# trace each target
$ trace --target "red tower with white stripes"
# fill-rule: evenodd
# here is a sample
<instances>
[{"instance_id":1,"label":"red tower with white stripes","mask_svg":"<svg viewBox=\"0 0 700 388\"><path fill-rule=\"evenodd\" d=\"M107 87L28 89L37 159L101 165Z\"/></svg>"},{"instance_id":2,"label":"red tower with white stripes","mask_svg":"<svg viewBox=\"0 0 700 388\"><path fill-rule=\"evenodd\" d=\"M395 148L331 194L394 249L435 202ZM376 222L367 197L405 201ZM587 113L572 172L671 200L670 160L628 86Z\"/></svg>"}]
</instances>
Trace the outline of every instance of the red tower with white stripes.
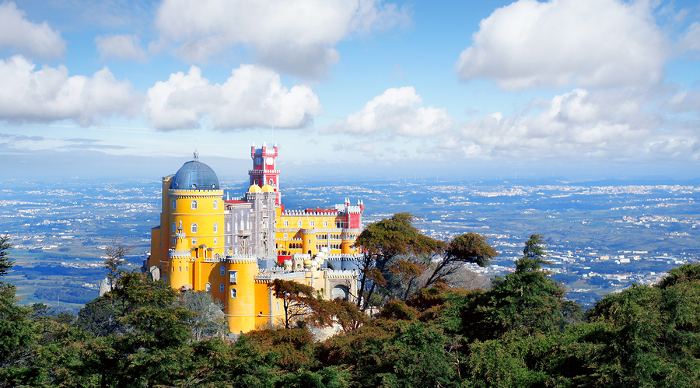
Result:
<instances>
[{"instance_id":1,"label":"red tower with white stripes","mask_svg":"<svg viewBox=\"0 0 700 388\"><path fill-rule=\"evenodd\" d=\"M280 172L276 167L276 159L278 155L278 146L267 147L264 143L261 148L256 148L256 145L251 146L251 157L253 161L253 169L249 170L250 184L254 184L261 187L265 185L272 186L276 194L275 203L278 207L281 203L281 193L279 190L279 178Z\"/></svg>"}]
</instances>

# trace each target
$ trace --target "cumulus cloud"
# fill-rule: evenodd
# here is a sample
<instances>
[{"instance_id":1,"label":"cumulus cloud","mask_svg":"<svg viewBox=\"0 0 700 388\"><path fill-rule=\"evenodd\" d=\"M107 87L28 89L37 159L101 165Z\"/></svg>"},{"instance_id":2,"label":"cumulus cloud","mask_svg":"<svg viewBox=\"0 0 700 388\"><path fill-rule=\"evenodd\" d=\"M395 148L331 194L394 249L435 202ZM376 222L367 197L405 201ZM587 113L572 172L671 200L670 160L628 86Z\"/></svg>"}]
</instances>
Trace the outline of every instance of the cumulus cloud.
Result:
<instances>
[{"instance_id":1,"label":"cumulus cloud","mask_svg":"<svg viewBox=\"0 0 700 388\"><path fill-rule=\"evenodd\" d=\"M167 81L158 82L148 90L146 112L153 126L163 130L169 130L199 127L204 119L210 120L215 129L236 129L258 127L294 128L303 127L320 112L320 104L318 98L308 86L298 85L288 88L282 85L279 75L272 70L252 65L242 65L232 71L231 76L222 84L212 83L201 75L201 70L193 65L187 74L180 72L171 74Z\"/></svg>"},{"instance_id":2,"label":"cumulus cloud","mask_svg":"<svg viewBox=\"0 0 700 388\"><path fill-rule=\"evenodd\" d=\"M366 33L407 23L409 17L406 9L392 4L386 4L381 0L310 0L288 1L224 0L165 0L157 11L156 26L164 40L177 44L181 55L193 62L201 62L214 55L237 46L251 48L262 63L279 70L306 76L317 76L323 73L329 65L337 61L338 54L334 46L343 39L354 33Z\"/></svg>"},{"instance_id":3,"label":"cumulus cloud","mask_svg":"<svg viewBox=\"0 0 700 388\"><path fill-rule=\"evenodd\" d=\"M0 4L0 47L8 47L19 51L24 54L47 58L59 57L64 54L65 47L65 43L58 32L51 28L46 22L38 24L30 22L25 18L25 14L12 2Z\"/></svg>"},{"instance_id":4,"label":"cumulus cloud","mask_svg":"<svg viewBox=\"0 0 700 388\"><path fill-rule=\"evenodd\" d=\"M98 36L95 40L99 54L104 59L114 58L114 59L142 61L146 58L146 54L143 48L141 47L139 38L133 35L127 35L120 35Z\"/></svg>"},{"instance_id":5,"label":"cumulus cloud","mask_svg":"<svg viewBox=\"0 0 700 388\"><path fill-rule=\"evenodd\" d=\"M33 121L44 122L67 119L72 119L83 125L88 125L99 120L102 116L129 114L138 111L139 98L129 83L115 79L114 75L105 67L91 76L74 75L69 77L68 71L64 66L54 67L45 66L37 70L35 65L21 56L14 56L6 60L0 60L0 119L12 121Z\"/></svg>"},{"instance_id":6,"label":"cumulus cloud","mask_svg":"<svg viewBox=\"0 0 700 388\"><path fill-rule=\"evenodd\" d=\"M424 136L436 134L450 127L453 123L446 110L441 108L423 106L421 98L413 87L388 88L380 95L376 96L366 103L361 110L350 115L346 118L332 126L333 130L351 133L364 134L384 132L407 136Z\"/></svg>"},{"instance_id":7,"label":"cumulus cloud","mask_svg":"<svg viewBox=\"0 0 700 388\"><path fill-rule=\"evenodd\" d=\"M587 87L594 86L648 85L658 82L661 78L666 54L664 37L655 23L648 5L643 2L628 4L617 0L553 0L546 2L531 0L521 0L498 9L480 23L480 27L473 37L473 43L461 53L457 63L457 71L462 79L489 78L496 80L501 87L515 89L536 86L551 86L574 85Z\"/></svg>"},{"instance_id":8,"label":"cumulus cloud","mask_svg":"<svg viewBox=\"0 0 700 388\"><path fill-rule=\"evenodd\" d=\"M451 147L459 150L468 157L510 157L525 160L533 160L553 158L605 158L609 160L622 159L633 160L652 156L656 159L681 155L691 158L700 158L700 144L697 133L680 129L674 130L660 130L664 125L663 119L652 113L648 113L645 98L618 91L594 93L584 89L577 89L553 97L541 110L506 116L500 113L493 113L479 120L466 124L460 133L450 139Z\"/></svg>"}]
</instances>

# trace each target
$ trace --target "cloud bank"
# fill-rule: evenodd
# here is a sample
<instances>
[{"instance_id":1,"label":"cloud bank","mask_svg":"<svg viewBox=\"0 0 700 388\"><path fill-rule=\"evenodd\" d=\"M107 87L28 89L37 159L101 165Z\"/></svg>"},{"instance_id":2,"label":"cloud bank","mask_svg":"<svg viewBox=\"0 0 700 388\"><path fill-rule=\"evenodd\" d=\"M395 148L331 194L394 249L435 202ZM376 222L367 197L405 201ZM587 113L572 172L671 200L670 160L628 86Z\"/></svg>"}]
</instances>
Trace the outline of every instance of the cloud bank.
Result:
<instances>
[{"instance_id":1,"label":"cloud bank","mask_svg":"<svg viewBox=\"0 0 700 388\"><path fill-rule=\"evenodd\" d=\"M319 99L307 85L296 85L289 88L282 85L279 75L272 70L253 65L243 65L233 70L229 78L222 84L212 83L201 75L201 70L193 65L187 73L179 72L171 74L167 81L160 81L148 90L145 111L152 125L157 129L166 130L197 128L201 126L203 120L210 120L213 127L217 129L236 129L256 127L299 128L311 121L320 111Z\"/></svg>"},{"instance_id":2,"label":"cloud bank","mask_svg":"<svg viewBox=\"0 0 700 388\"><path fill-rule=\"evenodd\" d=\"M130 83L116 79L109 69L104 68L89 76L76 75L70 76L64 66L55 67L45 66L38 70L32 62L21 56L14 56L0 62L0 119L22 122L27 121L44 122L67 119L75 120L82 125L89 125L98 121L104 116L117 115L127 115L138 111L140 100Z\"/></svg>"},{"instance_id":3,"label":"cloud bank","mask_svg":"<svg viewBox=\"0 0 700 388\"><path fill-rule=\"evenodd\" d=\"M380 95L376 96L366 103L360 111L350 114L343 120L333 125L332 130L358 134L388 133L405 136L422 136L433 135L447 129L452 125L452 121L445 109L427 106L423 106L422 100L413 87L388 88Z\"/></svg>"},{"instance_id":4,"label":"cloud bank","mask_svg":"<svg viewBox=\"0 0 700 388\"><path fill-rule=\"evenodd\" d=\"M14 2L0 3L0 47L7 47L18 51L23 54L45 58L53 58L62 56L65 50L65 43L58 32L53 29L46 23L33 23L27 20L23 11L19 10Z\"/></svg>"},{"instance_id":5,"label":"cloud bank","mask_svg":"<svg viewBox=\"0 0 700 388\"><path fill-rule=\"evenodd\" d=\"M502 87L508 89L518 89L536 86L555 86L574 85L586 87L597 86L636 86L654 84L661 80L666 54L664 37L655 22L648 6L642 2L629 4L611 0L554 0L547 2L522 0L498 9L480 23L479 30L473 35L473 44L462 52L456 65L459 76L463 79L484 78L494 79Z\"/></svg>"},{"instance_id":6,"label":"cloud bank","mask_svg":"<svg viewBox=\"0 0 700 388\"><path fill-rule=\"evenodd\" d=\"M314 77L324 73L328 66L336 62L339 56L335 46L342 40L355 33L366 33L408 23L409 17L405 8L378 0L309 0L287 1L225 0L165 0L158 9L155 24L163 40L177 44L179 54L191 62L199 63L219 53L239 47L253 50L257 59L263 64L281 71L299 75Z\"/></svg>"}]
</instances>

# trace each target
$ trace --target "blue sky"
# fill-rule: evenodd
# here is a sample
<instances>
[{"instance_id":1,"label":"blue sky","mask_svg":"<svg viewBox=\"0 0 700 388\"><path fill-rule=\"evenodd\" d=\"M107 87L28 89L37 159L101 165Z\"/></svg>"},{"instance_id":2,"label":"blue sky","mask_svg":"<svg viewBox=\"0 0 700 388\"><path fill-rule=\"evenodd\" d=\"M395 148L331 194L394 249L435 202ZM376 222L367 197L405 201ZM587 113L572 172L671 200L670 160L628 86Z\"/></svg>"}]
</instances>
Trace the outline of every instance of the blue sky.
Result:
<instances>
[{"instance_id":1,"label":"blue sky","mask_svg":"<svg viewBox=\"0 0 700 388\"><path fill-rule=\"evenodd\" d=\"M196 150L224 176L244 175L250 143L279 143L282 165L290 176L395 177L515 178L519 177L624 178L643 177L696 178L700 159L700 6L697 2L590 0L447 2L313 0L283 1L166 0L162 2L26 0L0 3L0 158L6 178L28 175L157 177L173 171Z\"/></svg>"}]
</instances>

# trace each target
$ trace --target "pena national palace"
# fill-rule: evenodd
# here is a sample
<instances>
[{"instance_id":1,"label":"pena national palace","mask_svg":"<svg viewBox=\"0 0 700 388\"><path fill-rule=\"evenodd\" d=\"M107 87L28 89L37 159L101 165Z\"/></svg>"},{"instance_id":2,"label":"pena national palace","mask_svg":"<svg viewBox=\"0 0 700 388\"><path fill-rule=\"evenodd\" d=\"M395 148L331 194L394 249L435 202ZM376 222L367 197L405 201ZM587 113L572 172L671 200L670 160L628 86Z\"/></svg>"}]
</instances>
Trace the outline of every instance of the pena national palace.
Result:
<instances>
[{"instance_id":1,"label":"pena national palace","mask_svg":"<svg viewBox=\"0 0 700 388\"><path fill-rule=\"evenodd\" d=\"M282 300L275 297L272 282L276 279L291 280L311 286L325 299L350 298L357 294L357 276L356 269L359 252L354 243L361 230L364 205L361 200L353 206L348 199L332 208L285 209L280 184L280 172L276 167L278 146L251 147L252 168L249 172L250 188L239 198L231 199L220 186L217 174L196 155L174 174L162 177L162 208L159 225L153 228L151 234L151 252L144 266L154 279L166 282L174 289L207 292L222 304L230 332L239 333L282 324L284 317Z\"/></svg>"}]
</instances>

